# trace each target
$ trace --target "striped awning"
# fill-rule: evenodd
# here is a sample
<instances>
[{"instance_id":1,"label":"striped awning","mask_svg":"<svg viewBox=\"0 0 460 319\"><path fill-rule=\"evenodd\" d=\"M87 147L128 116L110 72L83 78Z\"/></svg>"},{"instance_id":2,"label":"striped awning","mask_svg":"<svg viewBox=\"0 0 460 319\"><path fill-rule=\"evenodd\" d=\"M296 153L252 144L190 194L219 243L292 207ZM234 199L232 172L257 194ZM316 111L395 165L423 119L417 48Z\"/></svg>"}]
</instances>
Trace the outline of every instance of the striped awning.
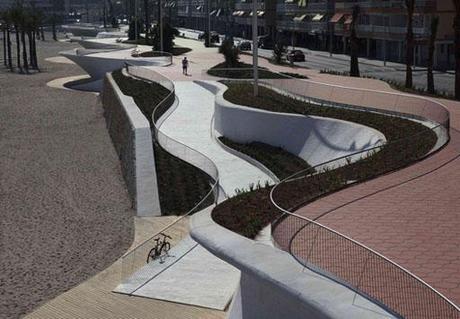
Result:
<instances>
[{"instance_id":1,"label":"striped awning","mask_svg":"<svg viewBox=\"0 0 460 319\"><path fill-rule=\"evenodd\" d=\"M345 14L343 13L338 13L334 14L334 15L329 22L333 23L337 23L338 22L342 19Z\"/></svg>"},{"instance_id":2,"label":"striped awning","mask_svg":"<svg viewBox=\"0 0 460 319\"><path fill-rule=\"evenodd\" d=\"M353 22L353 18L352 15L348 15L347 17L346 15L346 18L344 22L345 25L351 24Z\"/></svg>"},{"instance_id":3,"label":"striped awning","mask_svg":"<svg viewBox=\"0 0 460 319\"><path fill-rule=\"evenodd\" d=\"M306 18L307 14L302 14L304 15L294 17L293 20L293 21L297 22L301 22L302 21Z\"/></svg>"},{"instance_id":4,"label":"striped awning","mask_svg":"<svg viewBox=\"0 0 460 319\"><path fill-rule=\"evenodd\" d=\"M317 14L312 18L312 22L313 21L317 22L322 20L324 16L324 14Z\"/></svg>"}]
</instances>

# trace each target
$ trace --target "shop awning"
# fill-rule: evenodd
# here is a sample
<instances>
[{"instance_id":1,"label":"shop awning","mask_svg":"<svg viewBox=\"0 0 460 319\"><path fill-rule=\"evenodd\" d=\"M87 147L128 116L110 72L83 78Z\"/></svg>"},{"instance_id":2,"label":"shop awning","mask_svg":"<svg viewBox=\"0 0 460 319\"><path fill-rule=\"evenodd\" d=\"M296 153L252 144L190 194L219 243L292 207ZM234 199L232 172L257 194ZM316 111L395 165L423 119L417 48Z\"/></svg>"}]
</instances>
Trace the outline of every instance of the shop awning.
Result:
<instances>
[{"instance_id":1,"label":"shop awning","mask_svg":"<svg viewBox=\"0 0 460 319\"><path fill-rule=\"evenodd\" d=\"M298 7L307 7L308 3L308 1L306 0L298 0Z\"/></svg>"},{"instance_id":2,"label":"shop awning","mask_svg":"<svg viewBox=\"0 0 460 319\"><path fill-rule=\"evenodd\" d=\"M293 20L293 21L297 22L301 22L302 21L306 18L307 14L302 14L304 15L294 17Z\"/></svg>"},{"instance_id":3,"label":"shop awning","mask_svg":"<svg viewBox=\"0 0 460 319\"><path fill-rule=\"evenodd\" d=\"M214 10L209 13L210 16L214 15L217 11L218 10Z\"/></svg>"},{"instance_id":4,"label":"shop awning","mask_svg":"<svg viewBox=\"0 0 460 319\"><path fill-rule=\"evenodd\" d=\"M350 15L346 16L346 18L344 24L347 25L352 23L353 22L353 18L352 15Z\"/></svg>"},{"instance_id":5,"label":"shop awning","mask_svg":"<svg viewBox=\"0 0 460 319\"><path fill-rule=\"evenodd\" d=\"M258 11L257 15L259 16L257 17L263 17L265 13L265 11Z\"/></svg>"},{"instance_id":6,"label":"shop awning","mask_svg":"<svg viewBox=\"0 0 460 319\"><path fill-rule=\"evenodd\" d=\"M196 10L200 11L202 7L203 6L198 6L197 5Z\"/></svg>"},{"instance_id":7,"label":"shop awning","mask_svg":"<svg viewBox=\"0 0 460 319\"><path fill-rule=\"evenodd\" d=\"M216 17L219 17L221 13L222 9L219 8L216 13Z\"/></svg>"},{"instance_id":8,"label":"shop awning","mask_svg":"<svg viewBox=\"0 0 460 319\"><path fill-rule=\"evenodd\" d=\"M294 3L294 0L286 0L283 2L288 3Z\"/></svg>"},{"instance_id":9,"label":"shop awning","mask_svg":"<svg viewBox=\"0 0 460 319\"><path fill-rule=\"evenodd\" d=\"M322 20L324 16L324 14L317 14L312 18L312 22L313 21L317 22Z\"/></svg>"},{"instance_id":10,"label":"shop awning","mask_svg":"<svg viewBox=\"0 0 460 319\"><path fill-rule=\"evenodd\" d=\"M337 13L331 18L330 22L332 23L336 23L340 21L343 17L346 14L342 13Z\"/></svg>"},{"instance_id":11,"label":"shop awning","mask_svg":"<svg viewBox=\"0 0 460 319\"><path fill-rule=\"evenodd\" d=\"M234 16L238 16L239 12L240 11L235 11L231 14Z\"/></svg>"}]
</instances>

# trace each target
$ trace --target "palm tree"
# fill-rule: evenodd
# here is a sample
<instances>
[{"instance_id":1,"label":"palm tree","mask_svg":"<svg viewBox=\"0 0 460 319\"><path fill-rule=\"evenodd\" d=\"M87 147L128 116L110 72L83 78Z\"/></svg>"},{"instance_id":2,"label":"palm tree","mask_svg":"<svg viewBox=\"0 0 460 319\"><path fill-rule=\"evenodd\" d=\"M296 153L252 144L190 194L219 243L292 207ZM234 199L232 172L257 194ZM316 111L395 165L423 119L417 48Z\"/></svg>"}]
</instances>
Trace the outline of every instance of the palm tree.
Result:
<instances>
[{"instance_id":1,"label":"palm tree","mask_svg":"<svg viewBox=\"0 0 460 319\"><path fill-rule=\"evenodd\" d=\"M455 68L456 72L455 81L455 98L459 100L460 100L460 0L452 0L454 5L456 14L454 20L455 45L455 56L456 64Z\"/></svg>"},{"instance_id":2,"label":"palm tree","mask_svg":"<svg viewBox=\"0 0 460 319\"><path fill-rule=\"evenodd\" d=\"M1 27L3 35L2 42L3 40L3 61L5 66L8 66L8 62L7 45L7 30L6 17L5 19L6 12L0 12L0 19Z\"/></svg>"},{"instance_id":3,"label":"palm tree","mask_svg":"<svg viewBox=\"0 0 460 319\"><path fill-rule=\"evenodd\" d=\"M7 64L10 70L12 70L13 66L12 59L12 50L11 35L10 37L11 31L11 18L10 11L5 11L4 14L3 18L5 22L6 35L7 51Z\"/></svg>"},{"instance_id":4,"label":"palm tree","mask_svg":"<svg viewBox=\"0 0 460 319\"><path fill-rule=\"evenodd\" d=\"M413 23L413 19L415 7L415 0L405 0L406 7L407 13L407 22L406 45L406 79L405 88L413 88L413 81L412 70L414 50L414 42Z\"/></svg>"},{"instance_id":5,"label":"palm tree","mask_svg":"<svg viewBox=\"0 0 460 319\"><path fill-rule=\"evenodd\" d=\"M435 92L435 89L433 71L434 57L435 47L435 43L437 36L438 29L439 23L439 17L435 16L432 16L431 23L431 30L429 42L429 54L428 58L427 79L427 91L432 94L436 93Z\"/></svg>"},{"instance_id":6,"label":"palm tree","mask_svg":"<svg viewBox=\"0 0 460 319\"><path fill-rule=\"evenodd\" d=\"M149 0L144 0L144 4L145 22L145 38L147 44L149 39L150 25L150 15L149 4Z\"/></svg>"},{"instance_id":7,"label":"palm tree","mask_svg":"<svg viewBox=\"0 0 460 319\"><path fill-rule=\"evenodd\" d=\"M351 44L350 51L350 76L356 77L360 77L359 64L358 58L359 48L359 39L357 38L356 27L359 17L360 12L360 8L357 4L353 8L352 17L352 21L350 27L350 46Z\"/></svg>"},{"instance_id":8,"label":"palm tree","mask_svg":"<svg viewBox=\"0 0 460 319\"><path fill-rule=\"evenodd\" d=\"M21 35L22 50L23 60L23 65L26 71L27 73L28 71L28 67L29 65L27 55L27 50L25 36L27 25L27 19L28 19L26 11L22 7L20 23ZM19 30L16 31L19 32Z\"/></svg>"},{"instance_id":9,"label":"palm tree","mask_svg":"<svg viewBox=\"0 0 460 319\"><path fill-rule=\"evenodd\" d=\"M12 8L10 13L12 22L13 26L14 24L16 43L17 64L17 67L21 70L22 70L21 63L21 53L19 25L20 25L22 18L22 8L21 8L19 3L15 3L17 4Z\"/></svg>"}]
</instances>

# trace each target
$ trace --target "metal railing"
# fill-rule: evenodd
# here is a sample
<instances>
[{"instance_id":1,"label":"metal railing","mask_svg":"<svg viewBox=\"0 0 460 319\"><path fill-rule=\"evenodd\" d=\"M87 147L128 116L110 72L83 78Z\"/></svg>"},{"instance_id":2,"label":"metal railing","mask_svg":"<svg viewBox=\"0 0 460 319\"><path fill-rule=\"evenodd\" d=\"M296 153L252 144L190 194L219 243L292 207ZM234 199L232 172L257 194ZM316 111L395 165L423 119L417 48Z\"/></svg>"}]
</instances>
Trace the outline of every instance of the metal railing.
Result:
<instances>
[{"instance_id":1,"label":"metal railing","mask_svg":"<svg viewBox=\"0 0 460 319\"><path fill-rule=\"evenodd\" d=\"M158 83L167 88L170 92L155 108L152 115L153 131L156 141L161 147L171 154L191 164L205 172L211 177L212 181L209 192L196 205L183 215L179 217L133 249L127 253L122 258L122 264L121 283L130 282L127 286L133 288L127 293L132 294L147 281L151 279L142 271L142 267L146 265L147 256L151 248L155 247L155 239L159 237L162 232L172 237L171 242L172 245L176 244L189 235L188 222L188 218L193 214L209 206L210 204L217 203L219 196L219 174L216 165L205 155L172 138L161 131L161 126L164 121L171 113L177 100L175 94L174 82L151 69L127 64L126 70L131 76L145 81Z\"/></svg>"},{"instance_id":2,"label":"metal railing","mask_svg":"<svg viewBox=\"0 0 460 319\"><path fill-rule=\"evenodd\" d=\"M295 213L297 209L320 197L344 188L353 183L363 181L406 166L425 157L439 149L449 141L449 112L442 104L432 99L402 94L343 87L307 80L263 79L261 84L289 94L296 98L318 105L343 108L366 112L376 112L419 121L431 129L432 134L436 134L437 142L428 153L414 152L427 136L426 132L420 133L351 154L333 159L293 175L280 182L271 191L270 197L273 204L283 213L282 217L273 223L273 237L279 247L290 252L297 261L306 267L349 287L364 296L392 311L398 316L406 318L460 318L459 308L439 292L409 271L368 247L314 220L320 216L302 216Z\"/></svg>"}]
</instances>

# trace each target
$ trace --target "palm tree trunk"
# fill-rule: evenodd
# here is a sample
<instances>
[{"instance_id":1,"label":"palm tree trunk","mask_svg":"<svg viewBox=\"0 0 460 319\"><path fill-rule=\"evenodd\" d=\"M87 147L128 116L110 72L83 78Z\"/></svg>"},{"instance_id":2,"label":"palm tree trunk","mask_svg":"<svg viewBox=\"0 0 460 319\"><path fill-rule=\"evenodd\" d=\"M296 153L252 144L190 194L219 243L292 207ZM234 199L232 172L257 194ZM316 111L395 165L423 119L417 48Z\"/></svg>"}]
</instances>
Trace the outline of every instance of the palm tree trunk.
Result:
<instances>
[{"instance_id":1,"label":"palm tree trunk","mask_svg":"<svg viewBox=\"0 0 460 319\"><path fill-rule=\"evenodd\" d=\"M10 25L7 24L6 29L7 27L7 45L8 61L8 65L10 70L12 70L13 66L12 59L12 45L11 38Z\"/></svg>"},{"instance_id":2,"label":"palm tree trunk","mask_svg":"<svg viewBox=\"0 0 460 319\"><path fill-rule=\"evenodd\" d=\"M23 64L26 71L27 73L28 71L28 65L27 50L25 38L25 32L23 29L21 32L21 40L23 48L22 52L23 56Z\"/></svg>"},{"instance_id":3,"label":"palm tree trunk","mask_svg":"<svg viewBox=\"0 0 460 319\"><path fill-rule=\"evenodd\" d=\"M433 71L434 60L435 46L435 42L437 37L437 33L439 22L439 18L437 17L432 17L431 22L431 32L429 42L429 50L427 74L427 91L431 94L435 94L435 89Z\"/></svg>"},{"instance_id":4,"label":"palm tree trunk","mask_svg":"<svg viewBox=\"0 0 460 319\"><path fill-rule=\"evenodd\" d=\"M3 27L2 31L3 33L3 49L4 65L6 66L8 65L7 60L7 44L6 27Z\"/></svg>"},{"instance_id":5,"label":"palm tree trunk","mask_svg":"<svg viewBox=\"0 0 460 319\"><path fill-rule=\"evenodd\" d=\"M56 26L56 16L57 15L53 14L52 21L52 32L53 40L55 41L59 40L57 39Z\"/></svg>"},{"instance_id":6,"label":"palm tree trunk","mask_svg":"<svg viewBox=\"0 0 460 319\"><path fill-rule=\"evenodd\" d=\"M17 62L17 67L22 70L21 63L21 51L20 42L19 29L17 25L15 25L16 44Z\"/></svg>"},{"instance_id":7,"label":"palm tree trunk","mask_svg":"<svg viewBox=\"0 0 460 319\"><path fill-rule=\"evenodd\" d=\"M144 0L145 21L145 34L146 44L148 44L150 27L150 22L149 15L150 11L149 10L149 6L148 1L150 0Z\"/></svg>"},{"instance_id":8,"label":"palm tree trunk","mask_svg":"<svg viewBox=\"0 0 460 319\"><path fill-rule=\"evenodd\" d=\"M455 98L460 101L460 10L457 10L457 13L454 22L455 44L455 60L456 58L455 67L456 72L455 81Z\"/></svg>"},{"instance_id":9,"label":"palm tree trunk","mask_svg":"<svg viewBox=\"0 0 460 319\"><path fill-rule=\"evenodd\" d=\"M37 54L36 43L36 39L34 34L32 38L33 54L34 66L37 70L39 69L38 62Z\"/></svg>"},{"instance_id":10,"label":"palm tree trunk","mask_svg":"<svg viewBox=\"0 0 460 319\"><path fill-rule=\"evenodd\" d=\"M32 31L28 29L27 34L29 45L29 54L30 60L29 60L31 69L32 68L35 68L33 57L33 53L32 36Z\"/></svg>"},{"instance_id":11,"label":"palm tree trunk","mask_svg":"<svg viewBox=\"0 0 460 319\"><path fill-rule=\"evenodd\" d=\"M407 23L406 46L406 79L405 88L413 88L413 79L412 70L414 50L414 42L413 25L414 5L415 7L414 0L406 0L407 14Z\"/></svg>"},{"instance_id":12,"label":"palm tree trunk","mask_svg":"<svg viewBox=\"0 0 460 319\"><path fill-rule=\"evenodd\" d=\"M351 28L350 43L351 48L350 49L350 76L355 77L360 77L359 64L358 58L359 44L359 39L357 38L356 29L356 25L358 22L359 14L360 10L359 6L354 6L353 11L353 19L350 28Z\"/></svg>"}]
</instances>

